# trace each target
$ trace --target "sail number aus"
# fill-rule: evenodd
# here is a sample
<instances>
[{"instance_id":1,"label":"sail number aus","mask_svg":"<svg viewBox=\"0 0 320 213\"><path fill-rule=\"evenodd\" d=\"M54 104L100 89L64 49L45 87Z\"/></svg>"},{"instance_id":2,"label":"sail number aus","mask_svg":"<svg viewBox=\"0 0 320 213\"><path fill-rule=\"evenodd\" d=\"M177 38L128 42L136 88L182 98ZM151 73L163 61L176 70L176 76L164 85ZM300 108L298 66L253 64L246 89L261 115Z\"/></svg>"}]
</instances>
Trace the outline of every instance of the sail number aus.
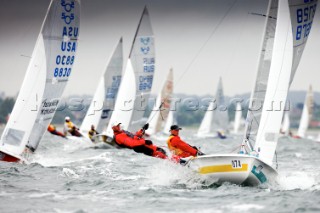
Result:
<instances>
[{"instance_id":1,"label":"sail number aus","mask_svg":"<svg viewBox=\"0 0 320 213\"><path fill-rule=\"evenodd\" d=\"M240 160L232 160L231 162L232 168L242 168L242 165Z\"/></svg>"}]
</instances>

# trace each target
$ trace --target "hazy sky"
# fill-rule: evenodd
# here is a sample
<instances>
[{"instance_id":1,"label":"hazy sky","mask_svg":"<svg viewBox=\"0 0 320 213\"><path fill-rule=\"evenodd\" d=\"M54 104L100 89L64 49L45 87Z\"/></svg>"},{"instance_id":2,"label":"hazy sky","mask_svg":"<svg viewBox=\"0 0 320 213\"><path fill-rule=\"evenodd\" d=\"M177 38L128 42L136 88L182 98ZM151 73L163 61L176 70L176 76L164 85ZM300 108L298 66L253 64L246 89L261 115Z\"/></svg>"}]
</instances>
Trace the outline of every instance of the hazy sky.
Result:
<instances>
[{"instance_id":1,"label":"hazy sky","mask_svg":"<svg viewBox=\"0 0 320 213\"><path fill-rule=\"evenodd\" d=\"M75 65L67 87L63 96L74 94L93 94L115 45L122 35L124 39L124 57L128 57L134 34L144 5L148 7L155 36L156 54L156 70L154 82L153 93L157 93L171 66L174 70L174 92L200 95L209 94L214 95L219 76L222 76L225 94L229 96L251 91L254 84L260 50L264 19L258 16L249 15L251 12L258 13L265 13L268 1L262 0L161 0L81 0L81 17L80 38ZM46 0L0 0L0 68L0 91L4 91L8 95L15 95L19 91L43 20L50 1ZM291 89L296 90L305 90L311 82L315 91L320 91L319 53L320 47L320 31L319 12L318 10L310 36Z\"/></svg>"}]
</instances>

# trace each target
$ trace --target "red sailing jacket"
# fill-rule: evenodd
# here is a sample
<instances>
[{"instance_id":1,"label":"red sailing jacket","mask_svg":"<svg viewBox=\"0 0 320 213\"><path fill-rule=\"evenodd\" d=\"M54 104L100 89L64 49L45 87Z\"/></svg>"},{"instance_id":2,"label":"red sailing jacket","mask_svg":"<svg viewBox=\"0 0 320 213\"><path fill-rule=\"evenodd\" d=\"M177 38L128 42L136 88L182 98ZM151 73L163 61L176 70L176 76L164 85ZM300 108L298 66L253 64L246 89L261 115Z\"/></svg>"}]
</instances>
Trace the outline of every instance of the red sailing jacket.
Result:
<instances>
[{"instance_id":1,"label":"red sailing jacket","mask_svg":"<svg viewBox=\"0 0 320 213\"><path fill-rule=\"evenodd\" d=\"M198 151L185 142L181 140L179 136L175 136L171 135L168 140L167 143L168 143L168 147L174 154L179 156L182 157L196 156Z\"/></svg>"}]
</instances>

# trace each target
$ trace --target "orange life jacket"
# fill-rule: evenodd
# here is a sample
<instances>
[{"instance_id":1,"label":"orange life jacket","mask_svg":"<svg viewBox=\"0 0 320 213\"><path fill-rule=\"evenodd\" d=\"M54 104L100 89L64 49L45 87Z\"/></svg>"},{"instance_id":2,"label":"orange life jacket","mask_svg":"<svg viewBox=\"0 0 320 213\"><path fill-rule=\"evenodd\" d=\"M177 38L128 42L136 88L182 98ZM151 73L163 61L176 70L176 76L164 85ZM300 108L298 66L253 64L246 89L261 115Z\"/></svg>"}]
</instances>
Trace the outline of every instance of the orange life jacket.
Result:
<instances>
[{"instance_id":1,"label":"orange life jacket","mask_svg":"<svg viewBox=\"0 0 320 213\"><path fill-rule=\"evenodd\" d=\"M174 155L178 155L179 157L183 152L184 154L184 151L176 147L172 146L171 141L172 138L176 136L171 135L171 137L170 135L167 141L167 144L170 151L173 152Z\"/></svg>"},{"instance_id":2,"label":"orange life jacket","mask_svg":"<svg viewBox=\"0 0 320 213\"><path fill-rule=\"evenodd\" d=\"M50 124L51 125L49 125L47 130L50 132L52 132L56 129L55 128L54 126Z\"/></svg>"}]
</instances>

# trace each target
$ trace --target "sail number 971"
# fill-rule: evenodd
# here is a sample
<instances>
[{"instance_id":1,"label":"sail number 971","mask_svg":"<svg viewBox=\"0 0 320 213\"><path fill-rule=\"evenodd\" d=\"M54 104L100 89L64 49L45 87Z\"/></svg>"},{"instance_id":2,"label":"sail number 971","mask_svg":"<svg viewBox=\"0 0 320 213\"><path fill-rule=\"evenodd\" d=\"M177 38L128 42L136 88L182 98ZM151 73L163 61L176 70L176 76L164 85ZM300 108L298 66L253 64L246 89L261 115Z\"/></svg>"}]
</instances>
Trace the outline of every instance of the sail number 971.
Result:
<instances>
[{"instance_id":1,"label":"sail number 971","mask_svg":"<svg viewBox=\"0 0 320 213\"><path fill-rule=\"evenodd\" d=\"M240 160L232 160L231 162L232 168L242 168L242 164L241 164Z\"/></svg>"}]
</instances>

